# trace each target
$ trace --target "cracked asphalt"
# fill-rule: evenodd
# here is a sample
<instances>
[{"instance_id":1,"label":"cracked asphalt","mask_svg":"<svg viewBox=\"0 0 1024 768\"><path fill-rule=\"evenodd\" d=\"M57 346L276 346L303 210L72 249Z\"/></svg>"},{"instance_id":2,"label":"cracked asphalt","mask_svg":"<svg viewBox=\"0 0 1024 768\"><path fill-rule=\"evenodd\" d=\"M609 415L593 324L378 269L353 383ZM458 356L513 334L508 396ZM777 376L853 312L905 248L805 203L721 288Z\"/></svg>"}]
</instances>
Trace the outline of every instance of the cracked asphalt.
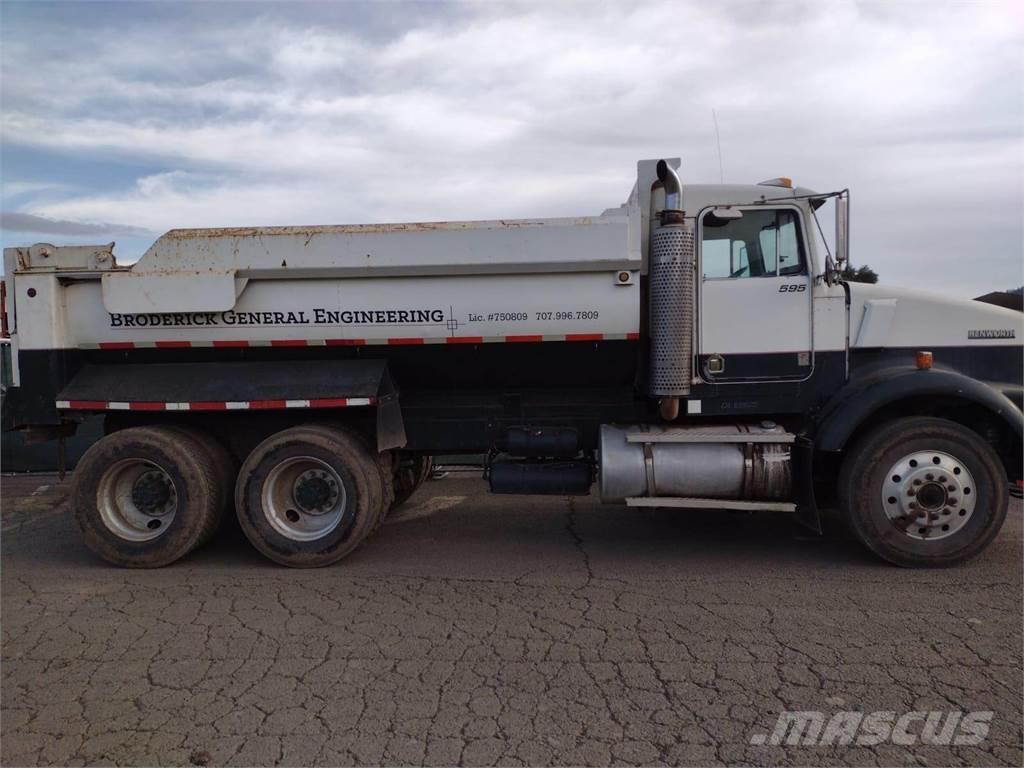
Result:
<instances>
[{"instance_id":1,"label":"cracked asphalt","mask_svg":"<svg viewBox=\"0 0 1024 768\"><path fill-rule=\"evenodd\" d=\"M803 535L782 516L604 507L593 498L493 497L476 478L433 481L354 555L334 567L313 571L286 570L258 557L235 526L228 526L211 545L167 569L140 572L107 568L84 548L67 512L65 484L39 477L3 478L2 589L2 765L437 765L778 764L811 765L1022 765L1022 508L1016 499L1001 536L981 557L964 567L938 571L905 571L877 562L837 531L820 538ZM770 733L781 709L834 711L992 710L989 736L977 746L751 746L751 735Z\"/></svg>"}]
</instances>

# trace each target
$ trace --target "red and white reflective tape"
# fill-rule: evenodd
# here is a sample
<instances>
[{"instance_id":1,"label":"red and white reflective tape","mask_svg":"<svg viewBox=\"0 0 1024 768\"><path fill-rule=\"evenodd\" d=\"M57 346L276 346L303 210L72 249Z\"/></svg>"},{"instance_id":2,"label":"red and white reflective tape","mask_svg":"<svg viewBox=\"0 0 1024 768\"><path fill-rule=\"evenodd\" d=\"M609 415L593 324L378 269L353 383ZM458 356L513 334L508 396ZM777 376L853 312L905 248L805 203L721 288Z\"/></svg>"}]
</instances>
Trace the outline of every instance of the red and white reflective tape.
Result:
<instances>
[{"instance_id":1,"label":"red and white reflective tape","mask_svg":"<svg viewBox=\"0 0 1024 768\"><path fill-rule=\"evenodd\" d=\"M248 340L222 340L200 341L174 340L140 341L111 341L81 344L79 348L109 350L205 348L234 348L273 347L277 348L387 345L392 346L437 344L442 345L456 345L498 343L584 342L627 340L639 340L639 332L620 333L521 334L517 335L493 336L407 337L392 337L372 339L362 338Z\"/></svg>"},{"instance_id":2,"label":"red and white reflective tape","mask_svg":"<svg viewBox=\"0 0 1024 768\"><path fill-rule=\"evenodd\" d=\"M373 396L362 398L329 398L290 400L211 401L170 402L156 401L129 401L57 400L56 405L58 410L121 411L208 411L253 410L306 409L336 408L374 405L377 400Z\"/></svg>"}]
</instances>

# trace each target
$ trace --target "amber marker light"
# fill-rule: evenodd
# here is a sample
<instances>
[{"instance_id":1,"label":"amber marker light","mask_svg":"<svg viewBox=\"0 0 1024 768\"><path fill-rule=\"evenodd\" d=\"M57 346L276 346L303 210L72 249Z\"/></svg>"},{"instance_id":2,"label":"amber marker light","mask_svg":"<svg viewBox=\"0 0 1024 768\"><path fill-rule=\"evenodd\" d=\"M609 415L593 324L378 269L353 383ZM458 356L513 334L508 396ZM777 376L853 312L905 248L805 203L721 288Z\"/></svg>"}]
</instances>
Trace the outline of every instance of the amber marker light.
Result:
<instances>
[{"instance_id":1,"label":"amber marker light","mask_svg":"<svg viewBox=\"0 0 1024 768\"><path fill-rule=\"evenodd\" d=\"M927 370L932 368L933 364L933 354L929 351L918 351L916 355L916 367L921 370Z\"/></svg>"}]
</instances>

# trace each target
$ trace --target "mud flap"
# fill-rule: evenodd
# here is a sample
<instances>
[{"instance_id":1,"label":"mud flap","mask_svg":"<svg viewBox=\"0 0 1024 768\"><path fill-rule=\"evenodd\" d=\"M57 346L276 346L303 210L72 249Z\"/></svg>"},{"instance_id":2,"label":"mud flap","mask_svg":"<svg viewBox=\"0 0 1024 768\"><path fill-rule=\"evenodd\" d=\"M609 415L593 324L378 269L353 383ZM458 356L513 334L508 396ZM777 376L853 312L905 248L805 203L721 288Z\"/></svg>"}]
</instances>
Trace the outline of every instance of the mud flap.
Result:
<instances>
[{"instance_id":1,"label":"mud flap","mask_svg":"<svg viewBox=\"0 0 1024 768\"><path fill-rule=\"evenodd\" d=\"M796 502L795 519L804 527L820 535L822 530L819 512L816 504L813 483L813 472L814 442L804 437L797 436L794 442L792 451L793 465L794 494Z\"/></svg>"},{"instance_id":2,"label":"mud flap","mask_svg":"<svg viewBox=\"0 0 1024 768\"><path fill-rule=\"evenodd\" d=\"M377 450L381 452L405 446L407 441L398 393L386 368L381 377L377 398L376 409L376 424Z\"/></svg>"}]
</instances>

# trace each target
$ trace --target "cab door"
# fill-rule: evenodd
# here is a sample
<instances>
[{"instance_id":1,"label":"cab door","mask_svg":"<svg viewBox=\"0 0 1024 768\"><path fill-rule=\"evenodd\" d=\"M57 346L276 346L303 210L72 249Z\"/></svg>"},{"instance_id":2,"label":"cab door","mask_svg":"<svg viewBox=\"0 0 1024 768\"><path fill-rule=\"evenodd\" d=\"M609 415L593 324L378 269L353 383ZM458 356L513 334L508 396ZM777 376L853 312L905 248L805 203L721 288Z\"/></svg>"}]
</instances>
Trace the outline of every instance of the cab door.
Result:
<instances>
[{"instance_id":1,"label":"cab door","mask_svg":"<svg viewBox=\"0 0 1024 768\"><path fill-rule=\"evenodd\" d=\"M699 291L698 349L700 375L709 382L802 380L813 372L812 300L813 282L799 207L712 208L702 213L698 226L700 249L698 261Z\"/></svg>"}]
</instances>

